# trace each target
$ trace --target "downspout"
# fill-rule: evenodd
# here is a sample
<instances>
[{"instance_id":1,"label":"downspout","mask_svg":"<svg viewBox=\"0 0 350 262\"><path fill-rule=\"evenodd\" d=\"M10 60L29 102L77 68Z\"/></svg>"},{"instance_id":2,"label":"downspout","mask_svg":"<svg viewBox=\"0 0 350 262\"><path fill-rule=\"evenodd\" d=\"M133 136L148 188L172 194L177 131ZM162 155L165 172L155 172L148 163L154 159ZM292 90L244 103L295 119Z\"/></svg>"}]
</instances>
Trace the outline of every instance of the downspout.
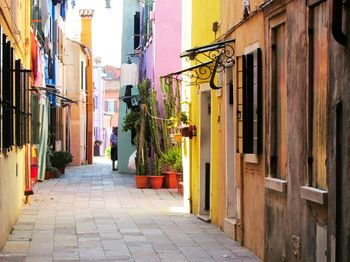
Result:
<instances>
[{"instance_id":1,"label":"downspout","mask_svg":"<svg viewBox=\"0 0 350 262\"><path fill-rule=\"evenodd\" d=\"M342 28L342 0L333 0L332 3L332 34L335 40L340 44L344 46L348 45L347 44L347 38L345 34L343 33Z\"/></svg>"}]
</instances>

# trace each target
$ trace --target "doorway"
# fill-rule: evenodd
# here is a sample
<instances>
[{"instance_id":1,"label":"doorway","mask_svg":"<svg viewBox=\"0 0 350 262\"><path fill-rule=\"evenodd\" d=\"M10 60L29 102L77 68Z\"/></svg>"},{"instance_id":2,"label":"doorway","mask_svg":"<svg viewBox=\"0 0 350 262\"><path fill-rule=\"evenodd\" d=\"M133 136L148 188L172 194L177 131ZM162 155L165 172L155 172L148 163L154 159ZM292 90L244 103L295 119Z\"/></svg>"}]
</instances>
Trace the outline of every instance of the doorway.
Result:
<instances>
[{"instance_id":1,"label":"doorway","mask_svg":"<svg viewBox=\"0 0 350 262\"><path fill-rule=\"evenodd\" d=\"M200 215L210 218L211 200L211 160L210 162L211 154L211 92L208 86L204 86L203 90L201 90L200 97L201 114L200 123L200 186Z\"/></svg>"}]
</instances>

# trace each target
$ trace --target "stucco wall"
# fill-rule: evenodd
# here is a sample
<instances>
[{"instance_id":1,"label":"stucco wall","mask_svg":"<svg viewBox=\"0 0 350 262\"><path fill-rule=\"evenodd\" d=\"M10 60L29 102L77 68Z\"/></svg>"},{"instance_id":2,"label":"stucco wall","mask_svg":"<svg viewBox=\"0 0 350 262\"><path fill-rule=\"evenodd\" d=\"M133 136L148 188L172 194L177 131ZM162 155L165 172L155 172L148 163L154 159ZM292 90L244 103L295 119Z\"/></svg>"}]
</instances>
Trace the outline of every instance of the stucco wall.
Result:
<instances>
[{"instance_id":1,"label":"stucco wall","mask_svg":"<svg viewBox=\"0 0 350 262\"><path fill-rule=\"evenodd\" d=\"M4 244L13 226L17 220L20 211L24 203L25 177L25 147L21 148L22 149L13 146L11 151L5 155L0 153L0 249ZM15 53L16 59L20 58L26 70L30 68L30 52L25 50L30 50L30 46L25 43L24 39L29 39L30 35L30 1L19 0L17 1L7 1L9 7L13 4L12 9L17 15L11 14L4 1L0 1L0 7L3 13L0 17L0 24L3 31L11 42ZM16 31L14 23L12 19L14 19L20 34L14 32ZM12 28L8 28L7 25L12 25ZM19 40L21 37L22 41Z\"/></svg>"},{"instance_id":2,"label":"stucco wall","mask_svg":"<svg viewBox=\"0 0 350 262\"><path fill-rule=\"evenodd\" d=\"M85 162L86 158L86 152L85 154L86 146L85 131L86 121L86 111L85 90L81 90L81 62L83 62L85 67L86 63L86 58L81 49L80 44L74 41L67 39L66 45L68 50L70 50L67 56L67 61L65 69L66 79L67 92L67 96L72 99L78 101L78 103L71 103L71 115L70 138L70 151L73 156L73 161L70 165L80 165ZM83 81L85 78L83 75ZM85 73L85 68L84 69L84 75Z\"/></svg>"},{"instance_id":3,"label":"stucco wall","mask_svg":"<svg viewBox=\"0 0 350 262\"><path fill-rule=\"evenodd\" d=\"M134 16L135 12L139 10L139 1L135 0L123 0L123 19L122 25L123 29L122 38L121 64L127 63L128 58L128 54L133 53L134 51L134 41L133 37L134 31ZM126 104L122 102L119 107L119 121L118 138L118 171L121 173L128 173L132 172L128 168L128 161L131 154L135 151L135 147L131 143L131 135L130 131L126 132L122 131L123 122L127 109ZM120 87L120 94L122 97L125 93L125 86ZM138 60L133 57L131 59L133 63L138 63ZM132 88L132 94L137 94L136 88Z\"/></svg>"},{"instance_id":4,"label":"stucco wall","mask_svg":"<svg viewBox=\"0 0 350 262\"><path fill-rule=\"evenodd\" d=\"M14 149L14 150L6 156L1 154L0 158L0 222L0 248L3 246L13 226L17 220L20 211L24 203L25 198L24 195L24 181L25 167L23 163L25 163L25 149Z\"/></svg>"},{"instance_id":5,"label":"stucco wall","mask_svg":"<svg viewBox=\"0 0 350 262\"><path fill-rule=\"evenodd\" d=\"M220 20L220 11L219 2L207 0L203 1L195 0L192 3L192 47L206 45L212 43L215 39L215 35L212 31L212 23ZM197 126L198 136L191 140L190 151L191 151L190 156L191 160L190 164L191 182L191 197L192 211L195 215L200 213L200 153L200 141L201 135L199 131L201 122L200 121L200 101L198 89L198 86L191 86L191 101L190 120ZM217 180L218 172L217 159L218 151L217 147L218 143L217 138L218 134L217 123L217 114L218 110L217 105L217 98L214 91L209 91L212 93L211 112L211 120L212 124L211 129L213 140L207 142L211 144L211 187L211 206L210 213L211 219L214 224L218 224L218 197L218 187Z\"/></svg>"}]
</instances>

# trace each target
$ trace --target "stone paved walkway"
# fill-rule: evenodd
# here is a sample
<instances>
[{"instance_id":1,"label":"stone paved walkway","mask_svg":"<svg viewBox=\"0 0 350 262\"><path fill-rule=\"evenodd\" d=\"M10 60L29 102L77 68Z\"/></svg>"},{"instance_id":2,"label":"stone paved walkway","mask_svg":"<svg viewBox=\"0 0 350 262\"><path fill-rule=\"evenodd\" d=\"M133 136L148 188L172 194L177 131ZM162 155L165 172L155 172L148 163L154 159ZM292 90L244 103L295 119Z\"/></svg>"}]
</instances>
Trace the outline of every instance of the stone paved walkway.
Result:
<instances>
[{"instance_id":1,"label":"stone paved walkway","mask_svg":"<svg viewBox=\"0 0 350 262\"><path fill-rule=\"evenodd\" d=\"M212 224L208 224L197 219L193 215L181 213L182 199L174 190L137 190L134 185L134 179L132 175L123 175L110 171L111 163L103 158L95 158L95 165L68 168L65 175L60 178L49 180L36 184L30 205L24 207L0 255L0 261L24 261L28 262L55 261L170 261L259 261L250 251L240 246L229 238Z\"/></svg>"}]
</instances>

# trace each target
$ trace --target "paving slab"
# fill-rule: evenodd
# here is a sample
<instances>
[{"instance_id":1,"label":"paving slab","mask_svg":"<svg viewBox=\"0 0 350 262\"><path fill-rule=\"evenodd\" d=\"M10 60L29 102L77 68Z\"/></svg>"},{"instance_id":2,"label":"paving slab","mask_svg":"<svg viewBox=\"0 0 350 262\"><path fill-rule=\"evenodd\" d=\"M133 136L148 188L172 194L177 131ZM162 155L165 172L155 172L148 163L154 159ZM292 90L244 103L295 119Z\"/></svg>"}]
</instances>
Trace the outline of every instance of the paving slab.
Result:
<instances>
[{"instance_id":1,"label":"paving slab","mask_svg":"<svg viewBox=\"0 0 350 262\"><path fill-rule=\"evenodd\" d=\"M261 261L249 251L228 237L214 225L198 220L194 215L183 213L183 197L177 194L176 189L136 189L133 175L110 171L111 165L110 161L102 157L94 158L94 164L75 167L67 167L64 175L59 178L49 180L35 184L31 204L24 206L19 217L0 254L0 261L36 262L57 261L123 261L144 262L157 261L166 262L199 261Z\"/></svg>"}]
</instances>

